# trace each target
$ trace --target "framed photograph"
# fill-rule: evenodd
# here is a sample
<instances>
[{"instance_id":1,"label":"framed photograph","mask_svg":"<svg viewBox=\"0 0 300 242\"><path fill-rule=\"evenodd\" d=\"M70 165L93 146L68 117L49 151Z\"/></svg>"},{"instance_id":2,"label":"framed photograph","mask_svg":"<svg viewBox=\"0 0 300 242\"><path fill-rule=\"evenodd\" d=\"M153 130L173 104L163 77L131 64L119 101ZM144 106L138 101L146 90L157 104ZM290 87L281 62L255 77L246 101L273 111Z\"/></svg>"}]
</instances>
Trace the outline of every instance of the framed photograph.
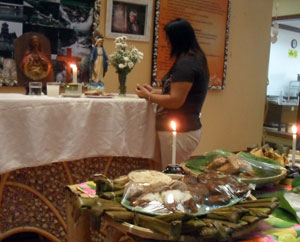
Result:
<instances>
[{"instance_id":1,"label":"framed photograph","mask_svg":"<svg viewBox=\"0 0 300 242\"><path fill-rule=\"evenodd\" d=\"M122 35L126 35L129 40L146 41L150 41L150 32L152 21L152 1L146 0L107 0L107 7L106 22L105 33L106 37L111 38L115 38Z\"/></svg>"}]
</instances>

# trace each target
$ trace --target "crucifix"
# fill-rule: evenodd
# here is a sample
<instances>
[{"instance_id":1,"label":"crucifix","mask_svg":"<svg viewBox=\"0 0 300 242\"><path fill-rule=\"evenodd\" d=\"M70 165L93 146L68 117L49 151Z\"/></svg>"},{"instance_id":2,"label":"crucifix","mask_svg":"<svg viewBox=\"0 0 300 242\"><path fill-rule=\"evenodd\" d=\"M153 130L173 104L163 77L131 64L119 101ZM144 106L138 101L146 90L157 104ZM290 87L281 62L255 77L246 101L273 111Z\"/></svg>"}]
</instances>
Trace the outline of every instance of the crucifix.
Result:
<instances>
[{"instance_id":1,"label":"crucifix","mask_svg":"<svg viewBox=\"0 0 300 242\"><path fill-rule=\"evenodd\" d=\"M70 78L71 68L70 64L76 64L76 63L81 61L81 58L79 57L72 56L72 50L71 48L67 48L67 55L65 56L57 56L56 61L59 62L64 62L66 65L66 83L68 83L70 82Z\"/></svg>"}]
</instances>

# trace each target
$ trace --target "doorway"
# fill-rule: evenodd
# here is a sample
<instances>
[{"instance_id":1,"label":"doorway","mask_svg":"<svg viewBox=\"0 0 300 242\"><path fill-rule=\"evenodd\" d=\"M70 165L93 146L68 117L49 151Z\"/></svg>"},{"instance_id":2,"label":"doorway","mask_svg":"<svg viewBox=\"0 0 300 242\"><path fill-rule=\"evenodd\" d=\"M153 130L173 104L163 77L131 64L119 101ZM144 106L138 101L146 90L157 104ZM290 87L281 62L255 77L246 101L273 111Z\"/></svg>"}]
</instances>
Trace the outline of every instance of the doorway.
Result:
<instances>
[{"instance_id":1,"label":"doorway","mask_svg":"<svg viewBox=\"0 0 300 242\"><path fill-rule=\"evenodd\" d=\"M297 123L297 118L299 102L300 82L300 9L298 14L293 13L295 10L290 1L286 1L274 0L273 3L277 6L273 6L273 15L271 31L270 56L269 60L268 81L266 103L266 109L264 127L264 141L267 143L274 143L286 146L291 147L292 143L292 125ZM279 9L285 9L283 14L276 16Z\"/></svg>"}]
</instances>

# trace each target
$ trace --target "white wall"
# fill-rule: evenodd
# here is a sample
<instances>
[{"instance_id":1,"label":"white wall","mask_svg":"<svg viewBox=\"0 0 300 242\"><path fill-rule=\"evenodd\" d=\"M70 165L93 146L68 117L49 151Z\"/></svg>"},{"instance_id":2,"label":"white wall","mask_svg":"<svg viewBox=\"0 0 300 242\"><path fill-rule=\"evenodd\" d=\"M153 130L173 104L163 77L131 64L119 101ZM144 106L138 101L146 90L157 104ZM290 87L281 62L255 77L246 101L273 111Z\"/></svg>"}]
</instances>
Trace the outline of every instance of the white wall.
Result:
<instances>
[{"instance_id":1,"label":"white wall","mask_svg":"<svg viewBox=\"0 0 300 242\"><path fill-rule=\"evenodd\" d=\"M282 95L287 96L289 95L289 85L290 81L297 81L297 75L300 74L300 33L293 32L287 30L279 29L277 42L275 44L271 44L270 50L269 73L268 71L269 84L267 88L267 95L272 95L279 96L282 91ZM296 39L298 43L296 49L298 52L298 58L292 58L288 57L288 50L292 49L291 44L292 39ZM292 92L295 93L295 90Z\"/></svg>"},{"instance_id":2,"label":"white wall","mask_svg":"<svg viewBox=\"0 0 300 242\"><path fill-rule=\"evenodd\" d=\"M201 141L193 155L196 155L216 149L223 149L231 151L240 151L256 144L261 144L263 131L263 124L266 90L268 72L270 37L270 31L272 20L272 0L231 0L231 7L229 36L229 43L228 64L226 86L223 91L209 91L203 107L202 114L203 131Z\"/></svg>"},{"instance_id":3,"label":"white wall","mask_svg":"<svg viewBox=\"0 0 300 242\"><path fill-rule=\"evenodd\" d=\"M299 15L300 13L300 1L298 0L273 0L273 14L272 12L273 17L280 16L295 15ZM276 6L277 4L277 8L276 10Z\"/></svg>"}]
</instances>

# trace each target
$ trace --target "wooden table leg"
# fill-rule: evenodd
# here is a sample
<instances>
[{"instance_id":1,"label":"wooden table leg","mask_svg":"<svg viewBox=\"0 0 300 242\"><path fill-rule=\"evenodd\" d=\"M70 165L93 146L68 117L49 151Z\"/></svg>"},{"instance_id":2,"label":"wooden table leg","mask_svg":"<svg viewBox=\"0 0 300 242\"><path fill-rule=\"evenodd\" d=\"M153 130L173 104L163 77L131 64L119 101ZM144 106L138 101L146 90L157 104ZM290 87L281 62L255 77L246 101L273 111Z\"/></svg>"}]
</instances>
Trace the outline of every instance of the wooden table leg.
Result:
<instances>
[{"instance_id":1,"label":"wooden table leg","mask_svg":"<svg viewBox=\"0 0 300 242\"><path fill-rule=\"evenodd\" d=\"M106 237L105 238L104 242L119 242L121 237L125 234L116 229L110 226L109 226L108 230L109 230Z\"/></svg>"},{"instance_id":2,"label":"wooden table leg","mask_svg":"<svg viewBox=\"0 0 300 242\"><path fill-rule=\"evenodd\" d=\"M73 214L73 207L71 202L72 200L72 193L69 191L67 191L67 241L70 242L91 242L90 223L90 216L88 208L78 219L78 221L74 221Z\"/></svg>"}]
</instances>

